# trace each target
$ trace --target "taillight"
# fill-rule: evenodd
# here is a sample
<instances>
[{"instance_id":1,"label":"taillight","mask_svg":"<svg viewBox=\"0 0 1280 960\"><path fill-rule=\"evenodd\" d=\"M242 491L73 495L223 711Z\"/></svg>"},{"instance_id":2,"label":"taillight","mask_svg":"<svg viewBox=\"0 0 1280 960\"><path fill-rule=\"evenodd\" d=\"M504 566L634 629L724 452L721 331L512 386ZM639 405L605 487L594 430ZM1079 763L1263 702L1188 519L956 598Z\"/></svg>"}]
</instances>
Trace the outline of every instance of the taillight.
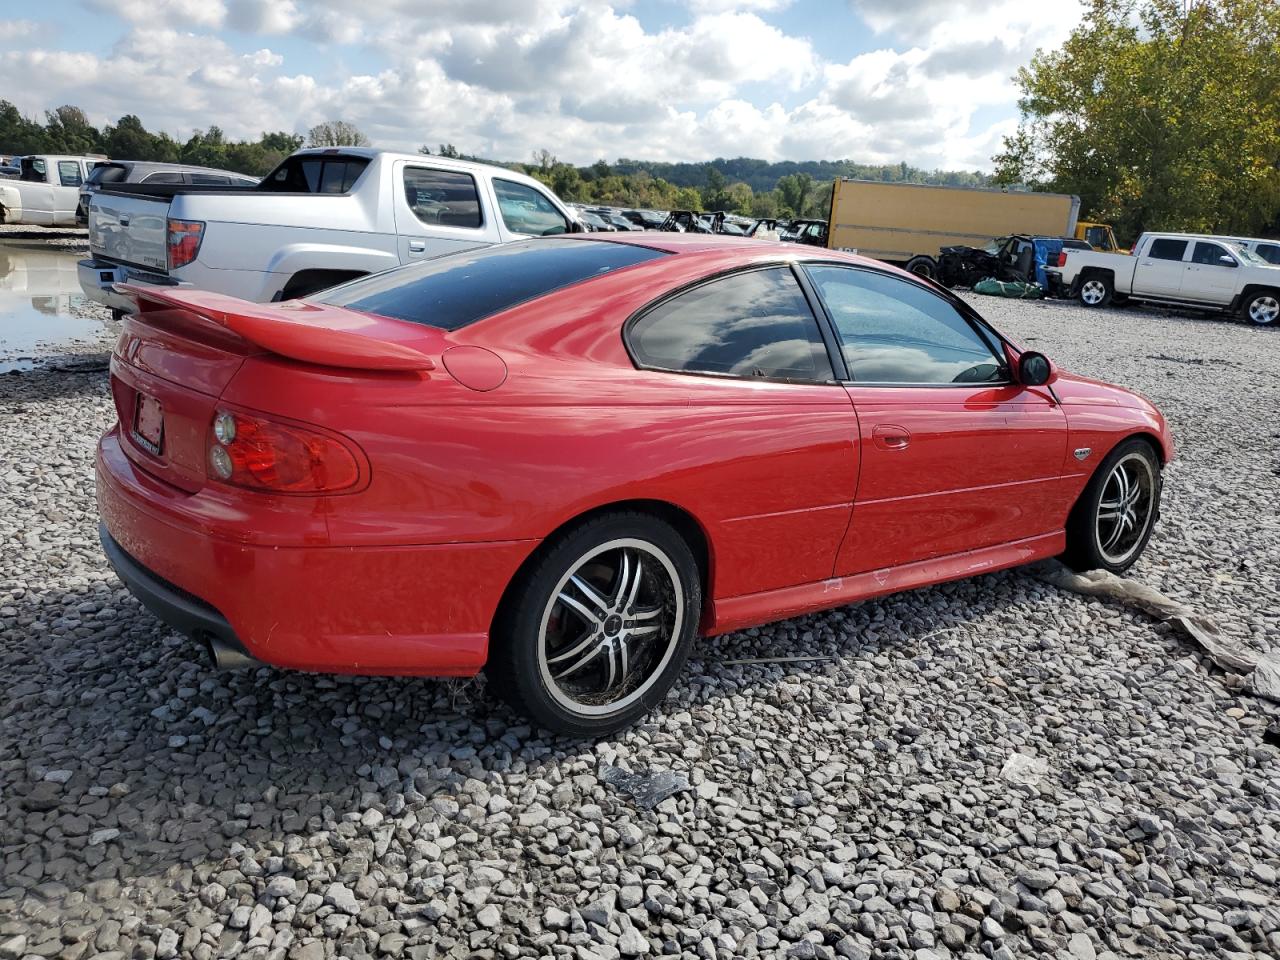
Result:
<instances>
[{"instance_id":1,"label":"taillight","mask_svg":"<svg viewBox=\"0 0 1280 960\"><path fill-rule=\"evenodd\" d=\"M1065 249L1058 252L1056 266L1059 268L1065 267L1067 262L1067 253Z\"/></svg>"},{"instance_id":2,"label":"taillight","mask_svg":"<svg viewBox=\"0 0 1280 960\"><path fill-rule=\"evenodd\" d=\"M323 494L349 491L360 482L362 474L359 454L336 436L293 424L287 424L238 411L218 410L211 425L208 446L208 468L212 477L223 482L261 491L294 494Z\"/></svg>"},{"instance_id":3,"label":"taillight","mask_svg":"<svg viewBox=\"0 0 1280 960\"><path fill-rule=\"evenodd\" d=\"M170 270L187 265L196 259L202 239L205 223L195 221L188 221L170 218L167 222L167 244L168 266Z\"/></svg>"}]
</instances>

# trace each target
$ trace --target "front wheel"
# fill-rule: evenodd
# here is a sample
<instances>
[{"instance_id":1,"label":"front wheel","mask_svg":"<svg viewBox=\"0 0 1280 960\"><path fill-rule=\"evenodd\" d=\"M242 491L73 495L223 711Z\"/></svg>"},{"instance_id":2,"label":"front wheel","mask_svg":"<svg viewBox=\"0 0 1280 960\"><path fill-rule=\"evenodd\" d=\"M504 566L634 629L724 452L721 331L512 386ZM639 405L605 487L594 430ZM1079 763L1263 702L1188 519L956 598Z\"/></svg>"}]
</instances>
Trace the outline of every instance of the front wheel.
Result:
<instances>
[{"instance_id":1,"label":"front wheel","mask_svg":"<svg viewBox=\"0 0 1280 960\"><path fill-rule=\"evenodd\" d=\"M1124 572L1139 558L1150 537L1158 514L1162 487L1161 464L1149 443L1135 438L1123 442L1112 451L1095 472L1070 514L1067 525L1067 549L1062 559L1076 570L1104 569L1117 574Z\"/></svg>"},{"instance_id":2,"label":"front wheel","mask_svg":"<svg viewBox=\"0 0 1280 960\"><path fill-rule=\"evenodd\" d=\"M1114 295L1114 286L1108 277L1097 275L1086 277L1081 286L1079 295L1083 305L1091 307L1105 307L1110 303Z\"/></svg>"},{"instance_id":3,"label":"front wheel","mask_svg":"<svg viewBox=\"0 0 1280 960\"><path fill-rule=\"evenodd\" d=\"M563 535L539 561L521 575L496 620L487 675L497 694L548 730L577 737L602 737L632 724L662 700L681 671L691 649L701 613L701 588L697 563L683 537L667 523L639 512L605 514Z\"/></svg>"},{"instance_id":4,"label":"front wheel","mask_svg":"<svg viewBox=\"0 0 1280 960\"><path fill-rule=\"evenodd\" d=\"M1280 325L1280 294L1275 291L1262 291L1252 295L1247 302L1243 311L1243 316L1245 320L1255 326L1272 327Z\"/></svg>"}]
</instances>

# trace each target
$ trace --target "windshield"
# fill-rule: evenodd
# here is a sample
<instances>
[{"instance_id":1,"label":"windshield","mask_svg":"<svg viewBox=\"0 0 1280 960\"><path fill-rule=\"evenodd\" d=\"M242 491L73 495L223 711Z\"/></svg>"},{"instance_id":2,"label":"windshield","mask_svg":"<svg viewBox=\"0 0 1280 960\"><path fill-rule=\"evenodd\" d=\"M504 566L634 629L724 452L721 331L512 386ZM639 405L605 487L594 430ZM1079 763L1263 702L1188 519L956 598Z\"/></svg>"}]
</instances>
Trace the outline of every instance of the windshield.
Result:
<instances>
[{"instance_id":1,"label":"windshield","mask_svg":"<svg viewBox=\"0 0 1280 960\"><path fill-rule=\"evenodd\" d=\"M1267 266L1275 266L1252 250L1240 246L1234 245L1229 245L1233 253L1246 262L1252 265Z\"/></svg>"}]
</instances>

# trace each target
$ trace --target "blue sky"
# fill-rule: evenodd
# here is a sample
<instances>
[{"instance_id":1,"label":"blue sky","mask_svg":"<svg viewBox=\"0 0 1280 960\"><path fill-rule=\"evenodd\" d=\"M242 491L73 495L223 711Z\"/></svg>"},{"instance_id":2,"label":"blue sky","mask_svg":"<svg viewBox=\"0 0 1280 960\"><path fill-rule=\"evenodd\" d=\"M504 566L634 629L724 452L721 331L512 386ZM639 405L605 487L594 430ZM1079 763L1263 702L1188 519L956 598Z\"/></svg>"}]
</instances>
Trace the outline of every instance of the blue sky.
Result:
<instances>
[{"instance_id":1,"label":"blue sky","mask_svg":"<svg viewBox=\"0 0 1280 960\"><path fill-rule=\"evenodd\" d=\"M444 142L490 156L521 160L542 147L573 163L621 156L693 161L740 155L777 159L843 159L983 170L1016 122L1016 91L1010 77L1041 46L1057 46L1078 17L1078 0L1059 0L1050 19L1026 0L412 0L363 4L345 0L53 0L13 7L20 16L0 21L0 94L31 114L65 102L82 106L98 124L135 112L148 125L182 137L215 123L232 136L255 136L264 128L302 132L323 119L354 121L378 145L403 149Z\"/></svg>"}]
</instances>

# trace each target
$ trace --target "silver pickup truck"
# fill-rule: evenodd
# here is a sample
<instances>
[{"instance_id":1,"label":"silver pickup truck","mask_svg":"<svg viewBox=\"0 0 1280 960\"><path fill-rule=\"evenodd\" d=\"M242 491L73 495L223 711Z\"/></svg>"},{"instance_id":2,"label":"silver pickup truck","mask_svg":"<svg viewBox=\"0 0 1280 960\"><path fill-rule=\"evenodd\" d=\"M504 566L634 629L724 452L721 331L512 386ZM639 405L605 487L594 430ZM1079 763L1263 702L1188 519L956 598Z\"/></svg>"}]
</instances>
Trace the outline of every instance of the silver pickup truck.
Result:
<instances>
[{"instance_id":1,"label":"silver pickup truck","mask_svg":"<svg viewBox=\"0 0 1280 960\"><path fill-rule=\"evenodd\" d=\"M583 231L581 223L551 191L530 177L491 165L357 148L322 148L295 152L251 190L212 186L150 185L105 186L93 196L89 209L90 257L77 265L81 287L90 298L120 312L132 309L132 301L114 292L114 284L125 282L205 289L261 303L304 296L355 277L455 251L541 235Z\"/></svg>"},{"instance_id":2,"label":"silver pickup truck","mask_svg":"<svg viewBox=\"0 0 1280 960\"><path fill-rule=\"evenodd\" d=\"M1190 307L1233 314L1256 326L1280 326L1280 267L1268 262L1258 251L1268 246L1267 241L1206 235L1147 232L1135 243L1131 255L1065 249L1055 268L1045 268L1051 286L1066 290L1070 296L1078 297L1085 306L1100 307L1129 300Z\"/></svg>"}]
</instances>

